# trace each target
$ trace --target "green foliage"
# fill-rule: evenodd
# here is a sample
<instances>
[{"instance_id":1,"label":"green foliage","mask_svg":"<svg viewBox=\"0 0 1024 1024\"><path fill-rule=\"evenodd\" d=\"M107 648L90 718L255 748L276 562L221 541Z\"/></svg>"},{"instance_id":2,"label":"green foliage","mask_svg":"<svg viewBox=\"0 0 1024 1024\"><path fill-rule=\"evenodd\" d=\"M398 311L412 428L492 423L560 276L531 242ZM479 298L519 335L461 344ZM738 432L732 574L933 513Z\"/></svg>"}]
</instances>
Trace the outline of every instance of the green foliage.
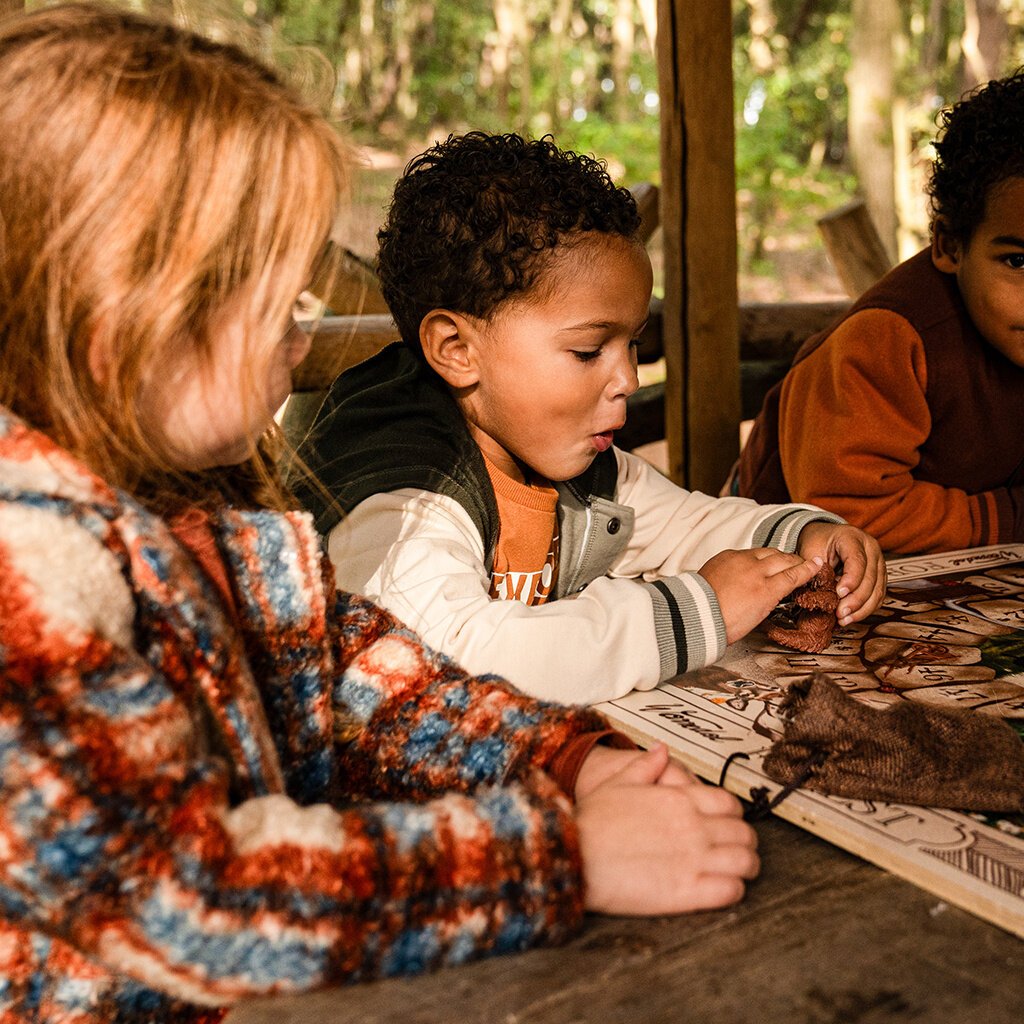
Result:
<instances>
[{"instance_id":1,"label":"green foliage","mask_svg":"<svg viewBox=\"0 0 1024 1024\"><path fill-rule=\"evenodd\" d=\"M174 11L191 23L227 34L225 14L230 13L263 53L296 77L313 82L315 92L352 135L378 148L392 148L402 159L451 132L479 129L553 135L559 143L606 159L614 178L626 184L660 180L656 64L644 30L640 0L626 10L625 43L618 0L147 0L123 0ZM813 221L858 191L847 153L847 78L853 29L850 0L733 0L736 166L741 267L760 272L794 237L820 247ZM958 98L964 82L964 5L943 0L871 0L896 5L900 24L893 42L897 93L905 102L913 194L923 194L938 108ZM1024 0L1002 0L1000 9L1008 24L1005 71L1024 60Z\"/></svg>"},{"instance_id":2,"label":"green foliage","mask_svg":"<svg viewBox=\"0 0 1024 1024\"><path fill-rule=\"evenodd\" d=\"M613 177L619 184L632 185L642 182L660 183L659 121L656 111L630 122L617 124L595 116L581 122L568 124L554 137L560 146L596 156L607 161Z\"/></svg>"}]
</instances>

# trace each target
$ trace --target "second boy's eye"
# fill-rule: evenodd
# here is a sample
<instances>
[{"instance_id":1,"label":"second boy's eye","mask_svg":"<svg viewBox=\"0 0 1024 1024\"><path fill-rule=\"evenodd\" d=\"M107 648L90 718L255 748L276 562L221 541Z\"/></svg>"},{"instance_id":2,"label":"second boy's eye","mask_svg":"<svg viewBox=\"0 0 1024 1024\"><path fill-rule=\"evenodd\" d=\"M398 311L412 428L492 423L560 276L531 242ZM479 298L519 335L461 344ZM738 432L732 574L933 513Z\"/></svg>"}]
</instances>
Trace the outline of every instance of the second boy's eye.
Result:
<instances>
[{"instance_id":1,"label":"second boy's eye","mask_svg":"<svg viewBox=\"0 0 1024 1024\"><path fill-rule=\"evenodd\" d=\"M1017 270L1024 269L1024 252L1010 253L1002 257L1004 263L1012 269Z\"/></svg>"}]
</instances>

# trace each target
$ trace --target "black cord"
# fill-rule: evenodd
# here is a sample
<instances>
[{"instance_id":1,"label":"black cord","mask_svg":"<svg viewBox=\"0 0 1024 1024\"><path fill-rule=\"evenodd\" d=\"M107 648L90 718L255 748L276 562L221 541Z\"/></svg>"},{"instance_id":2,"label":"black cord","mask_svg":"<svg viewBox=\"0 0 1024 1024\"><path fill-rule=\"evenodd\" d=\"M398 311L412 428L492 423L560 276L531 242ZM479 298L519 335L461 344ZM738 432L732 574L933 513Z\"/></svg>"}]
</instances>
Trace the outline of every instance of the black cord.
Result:
<instances>
[{"instance_id":1,"label":"black cord","mask_svg":"<svg viewBox=\"0 0 1024 1024\"><path fill-rule=\"evenodd\" d=\"M827 759L827 752L818 750L808 760L799 775L780 789L773 797L769 798L767 786L752 787L749 794L749 807L742 816L746 822L757 822L768 818L774 809L793 792L802 786ZM749 754L741 751L736 751L729 755L723 765L718 783L720 787L724 786L725 777L733 762L740 759L749 760Z\"/></svg>"}]
</instances>

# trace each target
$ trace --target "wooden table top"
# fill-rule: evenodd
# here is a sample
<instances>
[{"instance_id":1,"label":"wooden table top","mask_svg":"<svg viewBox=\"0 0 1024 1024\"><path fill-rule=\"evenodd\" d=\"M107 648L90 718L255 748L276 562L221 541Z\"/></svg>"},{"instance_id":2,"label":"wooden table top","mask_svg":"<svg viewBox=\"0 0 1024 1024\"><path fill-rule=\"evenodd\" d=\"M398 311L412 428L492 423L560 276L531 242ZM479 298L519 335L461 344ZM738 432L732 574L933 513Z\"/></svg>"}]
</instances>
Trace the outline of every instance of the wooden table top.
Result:
<instances>
[{"instance_id":1,"label":"wooden table top","mask_svg":"<svg viewBox=\"0 0 1024 1024\"><path fill-rule=\"evenodd\" d=\"M226 1024L448 1024L590 1024L684 1024L882 1024L886 1022L1017 1024L1024 1013L1024 942L1009 934L775 817L758 825L764 869L741 905L723 911L670 918L636 919L589 917L582 933L566 946L492 959L414 979L400 979L295 997L255 1001L232 1010Z\"/></svg>"}]
</instances>

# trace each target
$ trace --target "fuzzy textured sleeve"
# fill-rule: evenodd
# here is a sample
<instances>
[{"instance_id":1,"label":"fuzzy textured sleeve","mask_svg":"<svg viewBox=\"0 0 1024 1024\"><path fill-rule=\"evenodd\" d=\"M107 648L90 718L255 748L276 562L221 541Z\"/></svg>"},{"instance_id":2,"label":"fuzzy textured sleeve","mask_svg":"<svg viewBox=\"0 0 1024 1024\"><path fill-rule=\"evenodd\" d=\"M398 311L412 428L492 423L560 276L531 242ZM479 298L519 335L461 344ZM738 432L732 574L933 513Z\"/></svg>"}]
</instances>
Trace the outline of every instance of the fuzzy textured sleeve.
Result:
<instances>
[{"instance_id":1,"label":"fuzzy textured sleeve","mask_svg":"<svg viewBox=\"0 0 1024 1024\"><path fill-rule=\"evenodd\" d=\"M302 806L272 783L253 792L255 774L238 775L217 734L218 698L231 679L202 679L199 654L175 643L176 623L135 598L116 539L100 540L105 524L89 512L90 528L52 505L0 501L0 968L5 1012L79 1021L146 1019L201 1020L200 1007L229 1004L239 998L407 973L564 938L582 917L582 883L576 831L568 801L531 762L566 736L527 740L527 703L502 689L487 767L452 793L456 768L430 752L434 713L407 708L378 729L404 733L436 768L404 773L402 799ZM385 638L402 631L389 622L368 638L369 608L349 613L350 628L339 642L348 661L339 686L380 688L383 676L419 677L412 660L430 658L407 636L400 652ZM436 700L453 708L465 692L467 716L478 706L470 680L439 662ZM411 686L381 702L397 709L420 698ZM462 735L483 738L492 721L487 711L476 727L462 725ZM156 549L144 549L141 560L156 565Z\"/></svg>"},{"instance_id":2,"label":"fuzzy textured sleeve","mask_svg":"<svg viewBox=\"0 0 1024 1024\"><path fill-rule=\"evenodd\" d=\"M786 483L795 500L820 504L873 535L887 552L896 554L960 548L998 542L994 529L999 520L994 492L976 495L913 478L919 449L930 433L931 417L926 396L927 370L922 339L904 318L888 310L866 309L846 319L820 347L788 372L781 395L779 426L780 455Z\"/></svg>"},{"instance_id":3,"label":"fuzzy textured sleeve","mask_svg":"<svg viewBox=\"0 0 1024 1024\"><path fill-rule=\"evenodd\" d=\"M360 726L353 740L342 749L343 774L365 792L394 797L407 793L438 793L451 788L469 793L482 784L503 784L547 766L572 738L608 729L607 720L591 710L531 698L498 676L471 676L450 659L424 645L417 636L369 600L342 592L337 596L339 664L343 666L335 687L336 707Z\"/></svg>"}]
</instances>

